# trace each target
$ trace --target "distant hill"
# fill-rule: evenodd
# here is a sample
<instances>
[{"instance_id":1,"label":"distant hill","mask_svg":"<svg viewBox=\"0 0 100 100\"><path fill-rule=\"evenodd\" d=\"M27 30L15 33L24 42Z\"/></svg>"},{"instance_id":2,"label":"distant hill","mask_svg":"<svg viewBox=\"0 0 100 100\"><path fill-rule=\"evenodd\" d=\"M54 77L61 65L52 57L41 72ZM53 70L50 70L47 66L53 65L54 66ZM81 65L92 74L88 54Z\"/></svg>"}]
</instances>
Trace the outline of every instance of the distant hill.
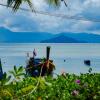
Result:
<instances>
[{"instance_id":1,"label":"distant hill","mask_svg":"<svg viewBox=\"0 0 100 100\"><path fill-rule=\"evenodd\" d=\"M56 35L54 36L56 37L46 40L40 42L47 43L45 42L50 43L100 43L100 35L94 34L89 33L91 34L88 33L71 33L68 32L64 33L60 33Z\"/></svg>"},{"instance_id":2,"label":"distant hill","mask_svg":"<svg viewBox=\"0 0 100 100\"><path fill-rule=\"evenodd\" d=\"M85 43L83 41L79 41L74 39L70 37L68 37L64 35L59 35L59 36L46 40L40 42L43 43Z\"/></svg>"},{"instance_id":3,"label":"distant hill","mask_svg":"<svg viewBox=\"0 0 100 100\"><path fill-rule=\"evenodd\" d=\"M70 37L78 41L85 41L87 43L100 43L100 35L88 33L59 33L68 37Z\"/></svg>"},{"instance_id":4,"label":"distant hill","mask_svg":"<svg viewBox=\"0 0 100 100\"><path fill-rule=\"evenodd\" d=\"M62 32L64 33L54 34L46 32L13 32L5 28L1 27L0 28L0 43L100 43L100 35L88 33L76 33L64 32L66 33Z\"/></svg>"},{"instance_id":5,"label":"distant hill","mask_svg":"<svg viewBox=\"0 0 100 100\"><path fill-rule=\"evenodd\" d=\"M38 43L41 41L45 39L48 39L53 37L53 34L45 32L13 32L8 30L4 28L0 28L0 42L4 42L11 43L9 42L14 43L35 43L33 42Z\"/></svg>"}]
</instances>

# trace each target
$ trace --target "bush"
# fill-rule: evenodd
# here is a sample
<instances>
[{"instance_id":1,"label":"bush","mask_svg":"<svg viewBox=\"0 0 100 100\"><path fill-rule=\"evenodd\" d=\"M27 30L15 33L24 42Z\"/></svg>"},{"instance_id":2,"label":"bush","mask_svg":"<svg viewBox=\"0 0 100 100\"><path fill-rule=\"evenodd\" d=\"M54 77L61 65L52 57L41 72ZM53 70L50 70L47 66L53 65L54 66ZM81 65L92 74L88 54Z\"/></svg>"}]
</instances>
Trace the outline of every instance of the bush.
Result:
<instances>
[{"instance_id":1,"label":"bush","mask_svg":"<svg viewBox=\"0 0 100 100\"><path fill-rule=\"evenodd\" d=\"M23 98L23 100L56 100L100 100L100 74L98 73L94 73L80 74L80 76L78 76L74 74L62 73L64 74L59 75L58 74L56 78L50 77L52 76L39 77L35 78L31 77L24 77L22 80L13 82L9 82L9 84L5 84L0 86L0 100L11 100L15 99L20 100Z\"/></svg>"}]
</instances>

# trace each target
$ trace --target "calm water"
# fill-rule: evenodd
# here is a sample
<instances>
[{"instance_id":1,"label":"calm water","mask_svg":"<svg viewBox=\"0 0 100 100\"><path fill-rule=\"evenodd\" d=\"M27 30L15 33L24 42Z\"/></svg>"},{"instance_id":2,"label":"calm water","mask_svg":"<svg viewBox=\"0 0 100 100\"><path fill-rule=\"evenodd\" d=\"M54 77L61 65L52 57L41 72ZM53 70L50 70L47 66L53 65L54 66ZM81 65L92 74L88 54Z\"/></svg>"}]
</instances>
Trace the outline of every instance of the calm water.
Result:
<instances>
[{"instance_id":1,"label":"calm water","mask_svg":"<svg viewBox=\"0 0 100 100\"><path fill-rule=\"evenodd\" d=\"M3 69L4 71L8 71L12 69L14 65L20 66L21 65L26 66L27 57L26 56L27 52L31 53L30 54L30 56L32 56L32 52L34 49L35 48L37 53L37 57L45 57L46 55L46 46L51 46L50 60L51 59L53 59L56 66L56 68L55 72L57 73L61 73L62 71L66 71L66 72L79 74L80 72L85 73L88 71L88 66L84 65L84 60L87 59L91 60L91 67L93 68L93 72L100 72L100 44L50 44L30 43L12 43L7 44L3 43L3 45L1 42L0 47L0 58L2 59ZM67 61L65 62L64 63L64 58Z\"/></svg>"}]
</instances>

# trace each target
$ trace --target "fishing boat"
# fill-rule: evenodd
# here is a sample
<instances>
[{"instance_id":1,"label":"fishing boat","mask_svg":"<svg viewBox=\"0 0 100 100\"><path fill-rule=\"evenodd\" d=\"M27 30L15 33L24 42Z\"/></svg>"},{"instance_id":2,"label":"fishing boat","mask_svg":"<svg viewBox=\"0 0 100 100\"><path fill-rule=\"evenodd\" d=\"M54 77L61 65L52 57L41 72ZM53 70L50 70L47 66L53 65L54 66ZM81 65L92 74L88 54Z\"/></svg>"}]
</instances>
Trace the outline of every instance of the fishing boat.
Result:
<instances>
[{"instance_id":1,"label":"fishing boat","mask_svg":"<svg viewBox=\"0 0 100 100\"><path fill-rule=\"evenodd\" d=\"M50 48L51 47L47 46L46 51L46 58L41 59L43 58L35 58L35 57L33 54L33 57L30 57L27 64L26 69L26 74L30 76L35 77L49 75L53 75L53 72L55 68L55 65L53 64L53 60L49 60L50 52ZM36 53L32 53L34 54Z\"/></svg>"},{"instance_id":2,"label":"fishing boat","mask_svg":"<svg viewBox=\"0 0 100 100\"><path fill-rule=\"evenodd\" d=\"M91 64L91 61L89 60L84 60L84 64L88 66L92 65Z\"/></svg>"}]
</instances>

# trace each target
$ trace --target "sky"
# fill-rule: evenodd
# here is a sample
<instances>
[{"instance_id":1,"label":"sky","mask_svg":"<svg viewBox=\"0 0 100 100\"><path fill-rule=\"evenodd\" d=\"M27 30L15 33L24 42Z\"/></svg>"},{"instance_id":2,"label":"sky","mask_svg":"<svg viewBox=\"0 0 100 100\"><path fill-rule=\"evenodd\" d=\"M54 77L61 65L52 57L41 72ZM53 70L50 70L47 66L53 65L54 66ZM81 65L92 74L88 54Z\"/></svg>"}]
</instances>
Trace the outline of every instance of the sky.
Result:
<instances>
[{"instance_id":1,"label":"sky","mask_svg":"<svg viewBox=\"0 0 100 100\"><path fill-rule=\"evenodd\" d=\"M100 20L100 0L66 0L68 5L68 7L64 7L66 6L62 3L60 7L58 8L53 7L49 5L44 1L46 0L32 0L33 3L36 10L41 11L53 13L60 14L64 14L69 16L82 17L86 19L90 19L91 20L89 21L79 20L66 19L62 18L55 17L46 15L36 14L31 12L27 12L18 10L18 12L14 13L12 10L5 7L0 6L0 27L4 27L12 31L17 32L21 31L28 32L26 31L37 32L48 32L56 34L56 33L67 32L71 32L75 33L84 32L89 33L100 34L100 22L96 22L90 21L92 20L94 19L96 20ZM6 4L6 0L0 0L0 3ZM27 8L29 8L27 4L23 4L22 7Z\"/></svg>"}]
</instances>

